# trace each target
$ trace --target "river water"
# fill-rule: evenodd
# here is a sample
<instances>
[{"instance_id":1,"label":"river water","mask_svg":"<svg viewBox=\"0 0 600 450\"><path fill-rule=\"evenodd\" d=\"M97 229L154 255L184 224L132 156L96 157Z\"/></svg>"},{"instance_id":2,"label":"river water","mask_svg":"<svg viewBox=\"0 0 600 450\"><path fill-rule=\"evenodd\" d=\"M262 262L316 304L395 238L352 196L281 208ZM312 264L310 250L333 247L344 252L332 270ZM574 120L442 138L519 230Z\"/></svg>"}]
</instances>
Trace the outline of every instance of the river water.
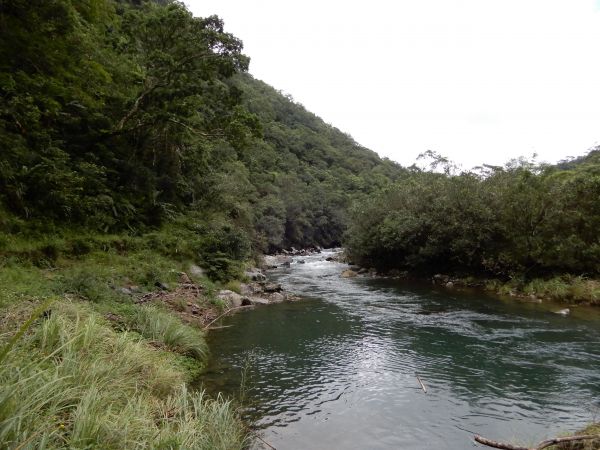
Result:
<instances>
[{"instance_id":1,"label":"river water","mask_svg":"<svg viewBox=\"0 0 600 450\"><path fill-rule=\"evenodd\" d=\"M600 312L593 308L574 308L572 315L564 317L551 312L564 306L528 303L418 284L371 278L341 279L340 274L347 266L325 260L329 253L296 259L290 268L273 270L270 277L305 299L241 312L225 319L222 324L229 327L215 330L208 336L213 359L203 381L208 392L222 392L239 400L242 395L243 413L264 440L279 450L336 449L460 449L476 447L471 438L475 432L492 439L531 444L566 431L573 431L593 420L600 420ZM426 394L417 380L417 374L427 388Z\"/></svg>"}]
</instances>

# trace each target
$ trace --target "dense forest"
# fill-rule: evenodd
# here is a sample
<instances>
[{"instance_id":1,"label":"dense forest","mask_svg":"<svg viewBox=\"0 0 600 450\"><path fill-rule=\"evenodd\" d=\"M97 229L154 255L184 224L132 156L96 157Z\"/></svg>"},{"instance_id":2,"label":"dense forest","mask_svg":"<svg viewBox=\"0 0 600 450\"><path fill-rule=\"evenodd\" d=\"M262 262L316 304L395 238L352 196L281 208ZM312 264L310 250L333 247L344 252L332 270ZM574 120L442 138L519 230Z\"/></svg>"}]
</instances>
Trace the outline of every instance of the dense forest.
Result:
<instances>
[{"instance_id":1,"label":"dense forest","mask_svg":"<svg viewBox=\"0 0 600 450\"><path fill-rule=\"evenodd\" d=\"M523 159L512 161L504 167L485 166L469 171L460 171L446 159L432 152L427 153L431 170L421 170L415 167L398 182L386 188L367 201L360 202L353 208L352 223L347 238L348 251L357 262L382 268L406 270L429 274L444 272L493 276L502 279L520 278L527 279L562 274L572 274L594 277L600 273L600 151L594 150L585 156L555 165L541 164Z\"/></svg>"},{"instance_id":2,"label":"dense forest","mask_svg":"<svg viewBox=\"0 0 600 450\"><path fill-rule=\"evenodd\" d=\"M1 228L11 233L62 228L141 234L184 215L195 214L194 221L244 242L241 247L257 251L316 245L339 245L351 199L379 190L403 172L399 166L356 144L351 137L330 126L285 95L246 74L249 60L242 52L242 42L224 30L223 22L218 17L196 18L179 2L97 0L85 2L39 0L32 2L8 1L0 6L1 41L0 46L0 146L0 198L4 211Z\"/></svg>"}]
</instances>

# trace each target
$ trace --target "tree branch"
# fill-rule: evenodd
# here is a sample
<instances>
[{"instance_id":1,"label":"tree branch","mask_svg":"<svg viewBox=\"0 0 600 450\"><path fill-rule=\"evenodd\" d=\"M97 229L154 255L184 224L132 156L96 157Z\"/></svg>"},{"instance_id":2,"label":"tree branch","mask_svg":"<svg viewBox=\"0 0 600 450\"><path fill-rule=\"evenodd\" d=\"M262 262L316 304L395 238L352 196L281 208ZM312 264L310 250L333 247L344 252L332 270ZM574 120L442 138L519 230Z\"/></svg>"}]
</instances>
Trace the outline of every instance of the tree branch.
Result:
<instances>
[{"instance_id":1,"label":"tree branch","mask_svg":"<svg viewBox=\"0 0 600 450\"><path fill-rule=\"evenodd\" d=\"M169 118L168 121L183 127L195 134L199 135L203 137L225 137L226 135L227 134L221 133L205 133L195 129L192 127L184 123L172 118Z\"/></svg>"},{"instance_id":2,"label":"tree branch","mask_svg":"<svg viewBox=\"0 0 600 450\"><path fill-rule=\"evenodd\" d=\"M545 440L537 444L537 446L529 448L530 447L515 446L511 444L491 440L475 434L474 439L477 442L490 447L506 450L541 450L552 445L558 444L560 443L594 439L600 439L600 435L585 435L562 437Z\"/></svg>"}]
</instances>

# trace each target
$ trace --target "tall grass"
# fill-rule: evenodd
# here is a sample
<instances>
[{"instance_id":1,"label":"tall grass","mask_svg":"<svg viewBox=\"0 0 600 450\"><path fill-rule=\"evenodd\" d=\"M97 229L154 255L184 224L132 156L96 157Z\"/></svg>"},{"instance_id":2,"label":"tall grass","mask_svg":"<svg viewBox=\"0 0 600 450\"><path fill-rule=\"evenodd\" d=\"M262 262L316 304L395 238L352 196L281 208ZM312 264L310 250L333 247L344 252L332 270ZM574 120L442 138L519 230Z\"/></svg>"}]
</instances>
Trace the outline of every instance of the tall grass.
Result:
<instances>
[{"instance_id":1,"label":"tall grass","mask_svg":"<svg viewBox=\"0 0 600 450\"><path fill-rule=\"evenodd\" d=\"M589 302L593 304L600 303L600 283L580 276L576 277L567 275L554 277L549 279L535 279L524 286L523 290L526 294L535 295L542 297L560 301Z\"/></svg>"},{"instance_id":2,"label":"tall grass","mask_svg":"<svg viewBox=\"0 0 600 450\"><path fill-rule=\"evenodd\" d=\"M221 399L210 400L201 392L188 392L183 381L183 372L175 369L168 353L151 348L138 336L115 332L96 315L81 305L61 303L54 307L50 317L37 323L34 329L13 347L0 367L0 448L17 449L95 448L110 449L140 449L144 448L183 449L242 449L245 439L242 429L229 404Z\"/></svg>"},{"instance_id":3,"label":"tall grass","mask_svg":"<svg viewBox=\"0 0 600 450\"><path fill-rule=\"evenodd\" d=\"M134 326L144 337L163 344L172 350L187 355L202 359L207 356L208 350L205 340L201 331L190 326L184 324L176 317L153 306L140 307L136 314Z\"/></svg>"}]
</instances>

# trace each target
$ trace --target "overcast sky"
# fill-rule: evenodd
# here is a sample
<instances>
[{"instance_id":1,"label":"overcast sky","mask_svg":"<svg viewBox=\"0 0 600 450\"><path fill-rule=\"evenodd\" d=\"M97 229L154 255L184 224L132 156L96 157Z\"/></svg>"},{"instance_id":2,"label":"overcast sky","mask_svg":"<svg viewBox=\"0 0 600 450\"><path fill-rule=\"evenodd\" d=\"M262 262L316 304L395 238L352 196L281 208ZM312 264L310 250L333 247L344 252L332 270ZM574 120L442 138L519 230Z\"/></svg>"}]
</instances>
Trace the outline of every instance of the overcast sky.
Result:
<instances>
[{"instance_id":1,"label":"overcast sky","mask_svg":"<svg viewBox=\"0 0 600 450\"><path fill-rule=\"evenodd\" d=\"M243 40L246 54L251 57L250 74L286 93L331 124L350 134L361 144L405 165L413 163L418 154L428 149L434 150L467 167L482 163L501 164L513 157L538 153L539 159L551 162L585 153L590 147L600 144L600 0L378 0L362 1L186 0L186 4L198 17L216 14L225 20L226 30Z\"/></svg>"}]
</instances>

